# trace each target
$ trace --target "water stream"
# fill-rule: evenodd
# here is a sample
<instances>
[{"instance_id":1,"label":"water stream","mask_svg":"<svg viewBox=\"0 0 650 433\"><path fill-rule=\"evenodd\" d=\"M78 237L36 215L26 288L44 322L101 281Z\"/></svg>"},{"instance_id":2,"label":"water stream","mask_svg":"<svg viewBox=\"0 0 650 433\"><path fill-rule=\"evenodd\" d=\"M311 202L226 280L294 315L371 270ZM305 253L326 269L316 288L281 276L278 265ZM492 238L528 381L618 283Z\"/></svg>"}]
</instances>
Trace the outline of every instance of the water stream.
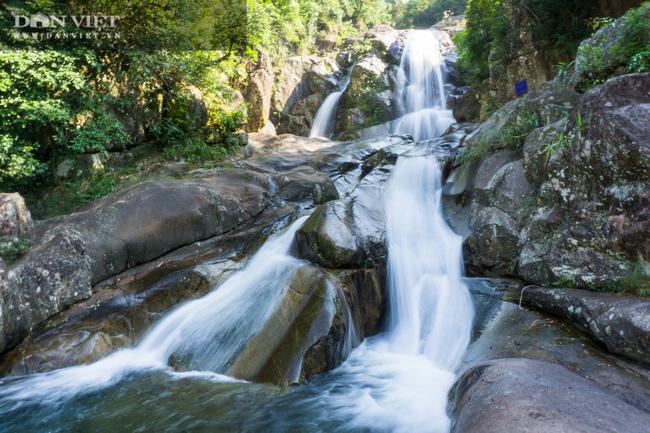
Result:
<instances>
[{"instance_id":1,"label":"water stream","mask_svg":"<svg viewBox=\"0 0 650 433\"><path fill-rule=\"evenodd\" d=\"M343 80L339 84L339 90L331 93L327 96L317 111L309 134L310 138L318 137L329 138L332 136L334 129L337 109L341 98L347 88L350 81L350 73L347 73Z\"/></svg>"},{"instance_id":2,"label":"water stream","mask_svg":"<svg viewBox=\"0 0 650 433\"><path fill-rule=\"evenodd\" d=\"M289 254L294 235L304 221L304 217L270 240L252 257L246 267L204 297L178 306L155 325L134 349L123 350L93 364L19 378L0 379L0 432L138 431L149 432L361 432L448 433L450 423L447 411L447 396L470 337L473 309L469 293L462 281L461 239L446 225L441 210L441 171L432 149L414 143L413 151L401 155L385 188L384 209L388 250L389 313L385 332L363 342L338 369L319 376L306 385L286 389L244 382L223 375L225 366L247 340L258 332L285 289L292 270L305 263ZM397 129L423 139L438 137L451 121L444 104L440 52L431 32L414 32L407 43L400 71L399 93L403 112ZM166 366L171 355L183 360L190 371L178 373Z\"/></svg>"}]
</instances>

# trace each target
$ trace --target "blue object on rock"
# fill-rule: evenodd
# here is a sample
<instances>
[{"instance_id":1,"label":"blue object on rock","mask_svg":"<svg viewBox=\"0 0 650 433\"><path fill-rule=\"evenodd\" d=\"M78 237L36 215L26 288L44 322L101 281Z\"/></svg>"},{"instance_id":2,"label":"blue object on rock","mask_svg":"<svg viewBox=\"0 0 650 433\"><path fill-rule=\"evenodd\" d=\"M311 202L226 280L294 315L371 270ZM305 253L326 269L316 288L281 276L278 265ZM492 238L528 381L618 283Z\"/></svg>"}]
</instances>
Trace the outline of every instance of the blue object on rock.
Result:
<instances>
[{"instance_id":1,"label":"blue object on rock","mask_svg":"<svg viewBox=\"0 0 650 433\"><path fill-rule=\"evenodd\" d=\"M527 80L521 80L515 84L515 90L517 95L520 96L528 92Z\"/></svg>"}]
</instances>

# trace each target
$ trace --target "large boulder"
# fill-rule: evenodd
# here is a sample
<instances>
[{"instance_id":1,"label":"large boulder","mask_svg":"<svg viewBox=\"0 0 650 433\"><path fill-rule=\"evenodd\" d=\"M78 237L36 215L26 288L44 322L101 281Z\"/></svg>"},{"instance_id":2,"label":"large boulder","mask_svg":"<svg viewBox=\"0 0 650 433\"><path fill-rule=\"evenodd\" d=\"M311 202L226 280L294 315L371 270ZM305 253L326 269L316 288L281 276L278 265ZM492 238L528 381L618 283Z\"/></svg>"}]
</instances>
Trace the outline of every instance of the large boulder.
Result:
<instances>
[{"instance_id":1,"label":"large boulder","mask_svg":"<svg viewBox=\"0 0 650 433\"><path fill-rule=\"evenodd\" d=\"M249 75L249 82L246 91L245 99L248 105L248 115L246 127L246 131L260 131L269 123L271 108L271 102L274 80L274 74L270 58L267 53L263 51L259 53L259 60L255 70Z\"/></svg>"},{"instance_id":2,"label":"large boulder","mask_svg":"<svg viewBox=\"0 0 650 433\"><path fill-rule=\"evenodd\" d=\"M650 138L646 125L650 120L650 111L647 96L650 92L650 74L629 74L612 79L581 96L571 91L548 90L507 104L465 140L464 173L469 173L471 167L478 167L471 183L466 179L462 184L471 186L453 194L454 199L447 204L454 227L460 227L465 235L465 258L470 272L515 276L539 285L558 285L571 287L633 290L626 280L636 269L642 267L637 262L648 261L650 198L649 192ZM450 183L445 190L448 194L458 188ZM513 248L507 256L500 244Z\"/></svg>"},{"instance_id":3,"label":"large boulder","mask_svg":"<svg viewBox=\"0 0 650 433\"><path fill-rule=\"evenodd\" d=\"M200 89L192 85L188 85L180 89L178 96L172 100L167 108L168 116L180 122L184 125L194 128L200 128L205 126L208 121L208 111L204 96Z\"/></svg>"},{"instance_id":4,"label":"large boulder","mask_svg":"<svg viewBox=\"0 0 650 433\"><path fill-rule=\"evenodd\" d=\"M353 343L350 339L353 334L351 327L355 325L349 320L346 301L337 283L326 273L311 264L296 268L292 275L287 289L262 328L254 337L250 339L229 364L227 374L236 377L264 382L283 383L290 383L302 381L316 374L335 368L345 359Z\"/></svg>"},{"instance_id":5,"label":"large boulder","mask_svg":"<svg viewBox=\"0 0 650 433\"><path fill-rule=\"evenodd\" d=\"M350 78L350 82L342 97L337 115L336 129L342 137L353 133L361 129L380 124L392 119L394 115L393 102L393 95L391 89L394 85L397 67L389 65L374 54L361 60L353 67Z\"/></svg>"},{"instance_id":6,"label":"large boulder","mask_svg":"<svg viewBox=\"0 0 650 433\"><path fill-rule=\"evenodd\" d=\"M265 208L270 185L266 176L241 170L230 170L213 177L179 181L152 181L143 183L99 201L84 211L44 224L35 235L35 247L7 272L2 298L2 320L4 329L0 336L0 352L17 343L37 324L74 303L90 297L96 284L129 268L145 263L177 248L224 233L253 218Z\"/></svg>"},{"instance_id":7,"label":"large boulder","mask_svg":"<svg viewBox=\"0 0 650 433\"><path fill-rule=\"evenodd\" d=\"M106 291L78 304L62 315L51 320L42 332L38 332L24 340L18 347L7 355L0 366L0 374L24 375L93 362L117 350L135 345L144 332L160 315L180 302L205 294L210 287L210 283L201 273L190 271L182 271L166 278L147 290L137 293L124 293L119 290Z\"/></svg>"},{"instance_id":8,"label":"large boulder","mask_svg":"<svg viewBox=\"0 0 650 433\"><path fill-rule=\"evenodd\" d=\"M351 227L351 208L343 201L336 200L321 205L310 217L296 235L298 254L302 257L326 267L335 268L343 268L361 265L365 255L363 246Z\"/></svg>"},{"instance_id":9,"label":"large boulder","mask_svg":"<svg viewBox=\"0 0 650 433\"><path fill-rule=\"evenodd\" d=\"M372 53L388 63L399 64L407 34L404 30L397 30L386 24L379 24L370 29L364 36L364 41L370 44Z\"/></svg>"},{"instance_id":10,"label":"large boulder","mask_svg":"<svg viewBox=\"0 0 650 433\"><path fill-rule=\"evenodd\" d=\"M507 280L482 279L466 279L476 306L474 337L466 352L462 369L469 368L487 361L508 358L524 358L538 360L560 365L585 378L622 400L643 411L650 412L650 370L641 364L627 362L603 350L603 346L595 342L591 336L582 332L563 320L518 305L523 287ZM524 295L530 288L524 289Z\"/></svg>"},{"instance_id":11,"label":"large boulder","mask_svg":"<svg viewBox=\"0 0 650 433\"><path fill-rule=\"evenodd\" d=\"M0 237L6 237L15 238L28 235L33 225L31 215L25 204L23 197L17 193L0 193Z\"/></svg>"},{"instance_id":12,"label":"large boulder","mask_svg":"<svg viewBox=\"0 0 650 433\"><path fill-rule=\"evenodd\" d=\"M530 287L523 292L522 299L526 304L545 312L561 317L575 324L606 346L609 351L624 355L650 365L650 301L631 296L597 293L575 289L551 289L539 287Z\"/></svg>"},{"instance_id":13,"label":"large boulder","mask_svg":"<svg viewBox=\"0 0 650 433\"><path fill-rule=\"evenodd\" d=\"M453 389L455 422L451 432L458 433L494 433L507 431L514 433L559 433L564 432L587 433L616 433L620 432L637 433L645 432L650 424L650 415L609 393L602 388L561 366L541 361L519 358L512 358L485 362L474 366L463 374Z\"/></svg>"},{"instance_id":14,"label":"large boulder","mask_svg":"<svg viewBox=\"0 0 650 433\"><path fill-rule=\"evenodd\" d=\"M630 11L612 23L600 29L590 38L581 43L577 52L571 83L576 89L583 91L601 83L610 77L630 72L635 70L634 59L635 54L641 56L636 62L647 62L643 57L644 47L650 45L650 4L646 4ZM617 13L630 7L639 5L640 1L628 1L626 5L618 4ZM605 7L606 11L613 8ZM643 70L643 64L638 66Z\"/></svg>"},{"instance_id":15,"label":"large boulder","mask_svg":"<svg viewBox=\"0 0 650 433\"><path fill-rule=\"evenodd\" d=\"M287 59L275 76L275 81L271 103L271 121L275 126L278 134L289 133L306 136L308 135L314 117L325 96L337 88L339 67L335 61L326 57L310 56L292 56Z\"/></svg>"}]
</instances>

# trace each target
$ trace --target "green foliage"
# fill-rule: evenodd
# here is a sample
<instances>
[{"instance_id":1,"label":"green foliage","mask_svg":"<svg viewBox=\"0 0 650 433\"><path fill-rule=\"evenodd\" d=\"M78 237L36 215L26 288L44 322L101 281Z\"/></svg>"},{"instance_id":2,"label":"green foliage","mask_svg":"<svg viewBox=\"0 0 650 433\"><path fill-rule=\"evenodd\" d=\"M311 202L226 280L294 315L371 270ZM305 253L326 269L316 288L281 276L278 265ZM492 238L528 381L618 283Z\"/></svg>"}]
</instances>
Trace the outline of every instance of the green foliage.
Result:
<instances>
[{"instance_id":1,"label":"green foliage","mask_svg":"<svg viewBox=\"0 0 650 433\"><path fill-rule=\"evenodd\" d=\"M543 147L543 151L547 156L551 156L566 149L570 147L570 140L565 135L562 131L555 140L545 143Z\"/></svg>"},{"instance_id":2,"label":"green foliage","mask_svg":"<svg viewBox=\"0 0 650 433\"><path fill-rule=\"evenodd\" d=\"M620 68L628 72L645 72L650 70L650 22L650 2L645 2L642 6L629 10L625 15L615 22L597 31L590 40L580 45L577 55L577 64L581 77L578 88L583 91L600 84L617 73Z\"/></svg>"},{"instance_id":3,"label":"green foliage","mask_svg":"<svg viewBox=\"0 0 650 433\"><path fill-rule=\"evenodd\" d=\"M638 263L632 265L629 274L616 280L611 287L611 290L617 292L623 292L635 294L641 296L650 296L650 273L647 272L648 264L640 260Z\"/></svg>"},{"instance_id":4,"label":"green foliage","mask_svg":"<svg viewBox=\"0 0 650 433\"><path fill-rule=\"evenodd\" d=\"M192 164L203 163L211 163L219 161L233 153L231 149L222 145L215 144L211 144L199 138L190 138L167 147L163 150L163 158L176 161L180 160L188 162Z\"/></svg>"},{"instance_id":5,"label":"green foliage","mask_svg":"<svg viewBox=\"0 0 650 433\"><path fill-rule=\"evenodd\" d=\"M590 20L596 13L596 4L590 0L583 0L568 2L564 0L469 0L467 4L466 21L466 29L455 36L459 54L459 64L470 84L477 85L491 75L497 75L513 57L522 44L519 35L525 31L530 33L536 49L542 52L548 63L555 64L573 57L580 41L591 32Z\"/></svg>"},{"instance_id":6,"label":"green foliage","mask_svg":"<svg viewBox=\"0 0 650 433\"><path fill-rule=\"evenodd\" d=\"M472 85L477 85L490 75L490 52L503 53L508 39L509 27L508 16L504 7L503 2L491 0L468 0L466 15L466 29L453 37L458 48L459 64L467 79Z\"/></svg>"},{"instance_id":7,"label":"green foliage","mask_svg":"<svg viewBox=\"0 0 650 433\"><path fill-rule=\"evenodd\" d=\"M89 90L84 75L80 70L89 66L87 62L89 53L85 52L2 50L0 54L0 128L3 132L0 142L3 151L0 155L0 189L21 187L41 177L46 172L46 162L65 149L61 149L53 138L57 135L63 135L80 106L84 105L84 91Z\"/></svg>"},{"instance_id":8,"label":"green foliage","mask_svg":"<svg viewBox=\"0 0 650 433\"><path fill-rule=\"evenodd\" d=\"M23 237L12 239L0 239L0 257L8 264L12 264L19 258L31 249L32 245L30 239Z\"/></svg>"},{"instance_id":9,"label":"green foliage","mask_svg":"<svg viewBox=\"0 0 650 433\"><path fill-rule=\"evenodd\" d=\"M478 162L498 149L510 149L516 151L520 150L527 135L532 131L540 126L540 121L537 113L529 108L526 104L526 100L522 100L521 105L517 106L511 112L505 111L497 112L496 116L507 116L503 126L499 128L493 127L484 128L478 132L476 138L472 140L466 145L460 159L464 163Z\"/></svg>"},{"instance_id":10,"label":"green foliage","mask_svg":"<svg viewBox=\"0 0 650 433\"><path fill-rule=\"evenodd\" d=\"M456 15L461 14L465 11L467 0L411 0L405 3L397 1L394 6L394 10L395 22L398 28L425 28L435 24L443 19L445 12L449 12Z\"/></svg>"}]
</instances>

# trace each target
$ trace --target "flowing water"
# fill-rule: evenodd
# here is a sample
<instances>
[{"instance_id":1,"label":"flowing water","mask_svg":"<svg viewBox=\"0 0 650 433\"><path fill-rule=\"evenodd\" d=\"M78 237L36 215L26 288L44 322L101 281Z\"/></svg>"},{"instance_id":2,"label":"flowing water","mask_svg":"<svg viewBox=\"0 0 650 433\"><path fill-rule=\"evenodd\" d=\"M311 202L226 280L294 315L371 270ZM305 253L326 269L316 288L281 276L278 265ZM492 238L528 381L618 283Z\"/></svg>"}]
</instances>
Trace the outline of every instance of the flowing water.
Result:
<instances>
[{"instance_id":1,"label":"flowing water","mask_svg":"<svg viewBox=\"0 0 650 433\"><path fill-rule=\"evenodd\" d=\"M339 85L339 90L328 95L318 109L313 121L309 136L311 138L319 137L328 138L332 136L334 130L336 114L339 102L347 87L350 81L350 74L348 73Z\"/></svg>"},{"instance_id":2,"label":"flowing water","mask_svg":"<svg viewBox=\"0 0 650 433\"><path fill-rule=\"evenodd\" d=\"M416 30L410 32L402 55L400 67L397 76L395 94L399 118L394 121L392 129L394 133L410 134L416 140L424 140L437 137L454 121L451 111L446 109L446 94L444 88L444 60L439 41L432 32L424 30Z\"/></svg>"},{"instance_id":3,"label":"flowing water","mask_svg":"<svg viewBox=\"0 0 650 433\"><path fill-rule=\"evenodd\" d=\"M415 142L413 150L401 155L385 188L383 210L385 214L388 261L389 312L385 331L356 347L343 365L303 386L285 388L244 382L222 375L229 360L241 350L242 343L258 332L285 289L291 271L305 263L289 254L295 233L305 217L268 241L242 269L205 297L180 305L153 327L135 349L123 350L93 364L24 377L0 379L0 431L5 432L288 432L351 432L442 433L448 432L447 396L469 340L473 311L470 295L462 280L461 240L446 224L441 212L441 171L432 148ZM440 135L448 123L442 87L441 57L430 32L414 32L407 44L400 70L400 87L403 115L399 130L424 139ZM182 360L191 371L175 372L166 363L171 355ZM441 116L431 125L432 113ZM414 89L424 89L424 97Z\"/></svg>"}]
</instances>

